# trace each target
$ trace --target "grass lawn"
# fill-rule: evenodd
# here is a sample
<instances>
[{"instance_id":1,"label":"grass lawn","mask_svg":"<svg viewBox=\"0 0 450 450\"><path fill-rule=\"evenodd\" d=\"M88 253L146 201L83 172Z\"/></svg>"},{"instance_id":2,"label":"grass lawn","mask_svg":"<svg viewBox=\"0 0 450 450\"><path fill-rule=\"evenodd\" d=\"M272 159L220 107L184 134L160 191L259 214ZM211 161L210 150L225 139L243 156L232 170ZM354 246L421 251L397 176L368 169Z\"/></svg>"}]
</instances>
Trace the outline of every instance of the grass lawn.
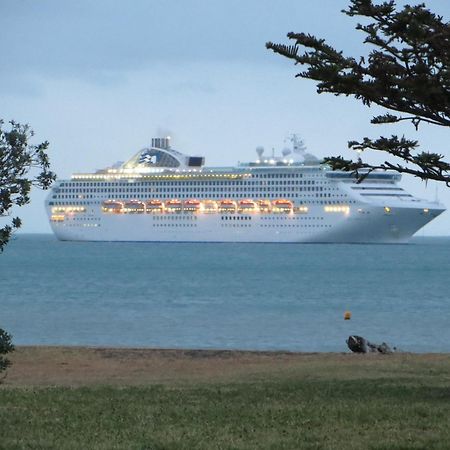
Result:
<instances>
[{"instance_id":1,"label":"grass lawn","mask_svg":"<svg viewBox=\"0 0 450 450\"><path fill-rule=\"evenodd\" d=\"M106 376L103 382L76 383L72 386L65 383L27 385L13 383L13 369L0 389L0 449L30 448L79 449L306 449L417 449L450 448L450 355L399 355L380 357L349 355L288 355L284 358L276 355L239 354L225 356L232 368L222 376L194 377L196 364L219 366L223 363L223 354L197 360L198 356L192 356L191 367L189 356L160 356L170 360L168 364L177 364L185 358L184 373L165 381L139 378L138 384L131 378L117 382ZM65 354L65 365L71 365L71 359ZM15 358L20 367L20 350ZM156 365L156 359L152 356L152 365Z\"/></svg>"}]
</instances>

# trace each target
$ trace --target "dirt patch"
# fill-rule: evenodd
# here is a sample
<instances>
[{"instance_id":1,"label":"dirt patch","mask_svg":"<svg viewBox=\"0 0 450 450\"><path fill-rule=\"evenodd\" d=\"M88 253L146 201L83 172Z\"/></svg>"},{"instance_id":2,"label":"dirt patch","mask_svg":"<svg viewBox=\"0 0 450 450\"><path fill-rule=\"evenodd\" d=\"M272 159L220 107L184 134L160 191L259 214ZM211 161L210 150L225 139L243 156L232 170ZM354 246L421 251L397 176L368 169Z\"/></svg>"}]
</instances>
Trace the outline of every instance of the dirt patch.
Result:
<instances>
[{"instance_id":1,"label":"dirt patch","mask_svg":"<svg viewBox=\"0 0 450 450\"><path fill-rule=\"evenodd\" d=\"M388 377L393 373L409 373L413 369L421 368L428 373L433 370L438 374L450 373L450 356L441 354L415 355L410 354L382 355L363 355L328 353L253 352L247 351L215 350L192 350L70 347L18 347L10 358L13 363L2 386L49 386L53 385L74 386L98 384L115 384L132 385L161 383L218 382L238 381L245 382L270 376L314 378L328 377L348 379L366 377Z\"/></svg>"}]
</instances>

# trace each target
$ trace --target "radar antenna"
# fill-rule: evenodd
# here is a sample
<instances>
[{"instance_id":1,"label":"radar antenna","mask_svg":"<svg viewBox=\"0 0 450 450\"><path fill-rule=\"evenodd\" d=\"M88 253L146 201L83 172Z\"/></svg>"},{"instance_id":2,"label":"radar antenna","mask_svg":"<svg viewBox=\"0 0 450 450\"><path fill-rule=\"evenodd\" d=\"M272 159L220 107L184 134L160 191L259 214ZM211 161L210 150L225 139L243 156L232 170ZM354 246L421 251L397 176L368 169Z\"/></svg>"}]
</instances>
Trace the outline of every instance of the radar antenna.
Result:
<instances>
[{"instance_id":1,"label":"radar antenna","mask_svg":"<svg viewBox=\"0 0 450 450\"><path fill-rule=\"evenodd\" d=\"M297 134L292 134L288 139L292 144L293 152L297 154L304 155L307 147L306 147L305 143L302 139L301 140Z\"/></svg>"}]
</instances>

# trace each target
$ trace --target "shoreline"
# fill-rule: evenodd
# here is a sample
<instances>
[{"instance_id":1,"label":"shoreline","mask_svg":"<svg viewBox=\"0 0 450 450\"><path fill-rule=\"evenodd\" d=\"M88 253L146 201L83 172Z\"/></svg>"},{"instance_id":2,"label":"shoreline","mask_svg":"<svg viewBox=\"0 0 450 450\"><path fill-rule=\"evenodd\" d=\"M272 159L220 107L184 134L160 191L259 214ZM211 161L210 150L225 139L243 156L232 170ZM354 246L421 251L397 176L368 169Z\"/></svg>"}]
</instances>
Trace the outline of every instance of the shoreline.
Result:
<instances>
[{"instance_id":1,"label":"shoreline","mask_svg":"<svg viewBox=\"0 0 450 450\"><path fill-rule=\"evenodd\" d=\"M273 351L177 349L73 346L16 346L16 351L6 357L13 362L1 387L53 386L116 385L135 385L158 384L244 382L282 377L300 379L322 378L327 374L345 380L398 376L400 371L406 374L413 370L440 370L450 367L450 353L396 353L389 355L369 354Z\"/></svg>"}]
</instances>

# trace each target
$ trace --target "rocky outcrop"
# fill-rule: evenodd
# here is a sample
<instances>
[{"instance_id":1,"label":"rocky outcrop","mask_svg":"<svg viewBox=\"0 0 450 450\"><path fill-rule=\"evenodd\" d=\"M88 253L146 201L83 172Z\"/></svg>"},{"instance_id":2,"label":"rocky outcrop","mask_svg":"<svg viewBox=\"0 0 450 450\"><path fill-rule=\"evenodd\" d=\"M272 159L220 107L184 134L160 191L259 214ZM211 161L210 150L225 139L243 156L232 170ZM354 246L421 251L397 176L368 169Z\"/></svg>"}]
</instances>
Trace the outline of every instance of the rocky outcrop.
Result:
<instances>
[{"instance_id":1,"label":"rocky outcrop","mask_svg":"<svg viewBox=\"0 0 450 450\"><path fill-rule=\"evenodd\" d=\"M385 343L379 344L375 344L360 336L350 335L346 342L350 350L355 353L374 353L389 354L394 352L395 348L391 348Z\"/></svg>"}]
</instances>

